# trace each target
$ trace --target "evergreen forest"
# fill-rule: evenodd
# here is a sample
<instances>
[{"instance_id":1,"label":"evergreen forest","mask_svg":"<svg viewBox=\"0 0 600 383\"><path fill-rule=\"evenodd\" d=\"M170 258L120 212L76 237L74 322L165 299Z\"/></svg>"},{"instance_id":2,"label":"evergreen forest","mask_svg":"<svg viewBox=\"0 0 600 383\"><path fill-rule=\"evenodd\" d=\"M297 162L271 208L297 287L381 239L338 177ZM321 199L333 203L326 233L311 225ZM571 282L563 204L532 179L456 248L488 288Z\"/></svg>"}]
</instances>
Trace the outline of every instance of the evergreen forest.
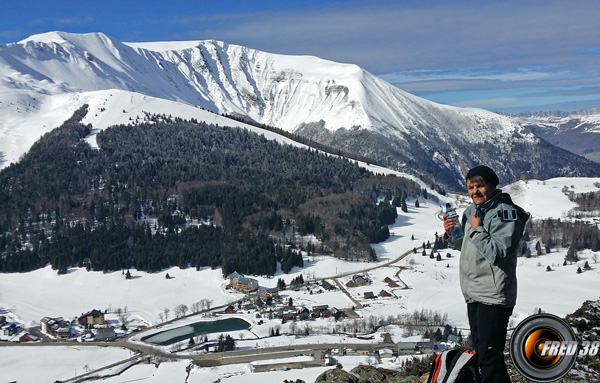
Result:
<instances>
[{"instance_id":1,"label":"evergreen forest","mask_svg":"<svg viewBox=\"0 0 600 383\"><path fill-rule=\"evenodd\" d=\"M93 148L85 141L94 127L81 123L87 112L87 104L62 125L41 137L23 157L0 172L0 272L24 272L50 265L59 273L66 273L70 266L105 272L133 268L154 273L168 267L221 268L224 275L234 272L273 276L279 263L284 273L303 264L301 252L325 254L349 260L376 260L371 244L389 238L388 226L395 221L398 207L412 197L429 198L416 182L395 176L375 175L345 157L329 155L314 149L281 144L245 129L224 127L162 115L146 115L134 124L110 127L96 134L98 149Z\"/></svg>"}]
</instances>

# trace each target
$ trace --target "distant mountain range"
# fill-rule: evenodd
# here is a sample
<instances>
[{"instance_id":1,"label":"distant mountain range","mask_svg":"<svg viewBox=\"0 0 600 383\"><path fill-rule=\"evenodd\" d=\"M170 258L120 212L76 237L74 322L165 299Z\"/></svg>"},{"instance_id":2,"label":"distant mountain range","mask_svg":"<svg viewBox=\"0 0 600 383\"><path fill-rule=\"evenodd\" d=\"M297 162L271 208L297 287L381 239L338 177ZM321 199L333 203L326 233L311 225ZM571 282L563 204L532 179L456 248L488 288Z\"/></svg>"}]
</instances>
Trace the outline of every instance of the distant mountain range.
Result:
<instances>
[{"instance_id":1,"label":"distant mountain range","mask_svg":"<svg viewBox=\"0 0 600 383\"><path fill-rule=\"evenodd\" d=\"M589 111L582 111L574 113L539 113L519 116L518 120L534 133L552 144L587 158L593 161L600 162L600 107Z\"/></svg>"},{"instance_id":2,"label":"distant mountain range","mask_svg":"<svg viewBox=\"0 0 600 383\"><path fill-rule=\"evenodd\" d=\"M420 176L427 182L458 190L463 187L463 176L467 169L482 162L496 169L503 184L522 177L592 176L600 174L600 165L552 145L551 134L521 120L478 109L455 108L431 102L402 91L355 65L335 63L315 57L277 55L213 40L181 42L123 43L101 33L79 34L52 32L33 36L17 43L0 46L0 147L6 166L20 157L41 134L57 126L82 104L98 105L97 113L104 114L104 123L124 116L134 120L134 113L150 112L157 99L168 100L174 113L182 107L203 109L258 124L273 126L333 147L364 156L381 165ZM130 102L124 105L109 102L106 91L130 92Z\"/></svg>"}]
</instances>

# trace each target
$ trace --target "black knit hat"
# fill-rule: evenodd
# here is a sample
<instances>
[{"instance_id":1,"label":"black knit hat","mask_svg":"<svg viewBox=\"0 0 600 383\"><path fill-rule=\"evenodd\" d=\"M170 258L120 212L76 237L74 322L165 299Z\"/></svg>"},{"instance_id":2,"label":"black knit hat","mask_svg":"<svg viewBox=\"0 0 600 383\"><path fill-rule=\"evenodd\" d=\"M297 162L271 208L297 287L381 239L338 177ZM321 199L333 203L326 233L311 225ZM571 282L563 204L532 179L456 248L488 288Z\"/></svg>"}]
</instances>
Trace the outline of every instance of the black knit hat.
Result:
<instances>
[{"instance_id":1,"label":"black knit hat","mask_svg":"<svg viewBox=\"0 0 600 383\"><path fill-rule=\"evenodd\" d=\"M487 184L493 185L495 188L499 184L499 180L497 175L492 169L488 167L483 165L479 165L469 170L464 179L468 179L474 176L481 176L485 180Z\"/></svg>"}]
</instances>

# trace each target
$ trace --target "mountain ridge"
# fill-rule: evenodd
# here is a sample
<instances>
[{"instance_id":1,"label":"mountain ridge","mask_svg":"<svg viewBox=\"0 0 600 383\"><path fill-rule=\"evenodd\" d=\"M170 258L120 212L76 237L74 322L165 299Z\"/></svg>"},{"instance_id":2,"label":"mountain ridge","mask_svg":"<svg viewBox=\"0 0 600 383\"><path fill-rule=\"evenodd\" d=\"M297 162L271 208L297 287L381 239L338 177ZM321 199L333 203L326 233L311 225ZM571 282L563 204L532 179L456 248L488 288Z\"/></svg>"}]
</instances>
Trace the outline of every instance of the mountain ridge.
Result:
<instances>
[{"instance_id":1,"label":"mountain ridge","mask_svg":"<svg viewBox=\"0 0 600 383\"><path fill-rule=\"evenodd\" d=\"M580 111L573 113L563 113L559 112L549 113L537 113L518 116L518 120L525 126L537 135L557 146L575 153L595 162L600 162L600 108L596 108L588 111Z\"/></svg>"},{"instance_id":2,"label":"mountain ridge","mask_svg":"<svg viewBox=\"0 0 600 383\"><path fill-rule=\"evenodd\" d=\"M600 173L600 167L568 154L563 154L569 165L523 162L519 157L535 157L535 151L543 150L552 156L553 149L530 131L509 117L478 109L463 109L434 103L402 91L354 64L341 64L311 56L288 56L269 53L213 40L186 42L122 43L101 33L73 34L59 31L32 36L19 42L0 46L0 87L6 89L6 95L18 93L31 100L36 95L50 95L119 89L190 105L217 113L237 116L299 134L316 141L325 140L325 144L372 158L381 164L405 172L420 175L434 183L439 182L457 190L463 187L463 174L474 165L484 163L497 168L502 182L510 182L522 176L544 178L569 175L594 175ZM0 123L0 130L8 131L15 128L8 122Z\"/></svg>"}]
</instances>

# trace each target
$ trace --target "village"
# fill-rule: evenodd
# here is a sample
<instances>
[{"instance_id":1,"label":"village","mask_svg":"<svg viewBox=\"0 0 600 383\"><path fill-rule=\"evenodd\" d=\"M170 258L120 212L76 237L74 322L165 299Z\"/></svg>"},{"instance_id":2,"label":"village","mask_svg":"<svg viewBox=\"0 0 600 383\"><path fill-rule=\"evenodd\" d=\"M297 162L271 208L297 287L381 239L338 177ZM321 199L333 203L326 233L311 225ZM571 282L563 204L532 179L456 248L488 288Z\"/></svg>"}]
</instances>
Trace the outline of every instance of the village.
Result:
<instances>
[{"instance_id":1,"label":"village","mask_svg":"<svg viewBox=\"0 0 600 383\"><path fill-rule=\"evenodd\" d=\"M117 339L117 331L105 321L105 316L103 312L94 309L86 313L82 314L73 320L67 320L62 317L45 317L41 319L39 327L25 329L23 325L16 322L8 322L5 315L0 315L0 327L2 334L0 337L0 341L5 341L21 343L32 342L36 342L49 341L58 341L79 340L88 339L98 341L111 341Z\"/></svg>"},{"instance_id":2,"label":"village","mask_svg":"<svg viewBox=\"0 0 600 383\"><path fill-rule=\"evenodd\" d=\"M358 342L365 341L363 345L332 347L320 353L323 365L334 365L338 355L368 355L378 359L405 354L417 354L436 351L445 348L447 343L458 342L461 338L449 333L442 343L429 339L395 342L390 338L385 339L375 348L373 332L386 321L363 318L355 311L369 306L369 302L379 299L395 299L394 290L404 288L403 282L387 276L376 284L386 286L377 293L372 291L373 281L367 273L358 273L347 276L343 284L337 279L304 281L302 275L295 278L287 285L280 279L276 288L261 287L256 279L234 272L223 281L225 289L244 293L244 298L223 306L211 308L211 302L207 300L192 307L192 314L187 314L188 308L182 304L172 310L176 317L169 321L168 313L159 314L160 322L156 326L161 327L168 323L173 327L185 317L189 320L198 314L205 318L224 318L241 315L255 319L254 325L271 325L270 331L263 336L274 337L282 335L293 336L310 336L313 332L310 322L331 319L335 323L330 332L342 335L350 333ZM5 316L0 316L0 341L17 342L111 342L137 332L143 333L147 328L128 321L127 309L118 308L111 311L94 309L71 318L46 316L40 319L39 326L27 328L21 323L9 321ZM170 346L170 353L193 350L216 351L216 338L219 334L214 333L196 337L196 341L186 340ZM302 296L314 296L333 292L344 294L353 306L340 308L329 304L307 305ZM363 287L363 291L351 294L351 290ZM242 342L243 336L235 341Z\"/></svg>"}]
</instances>

